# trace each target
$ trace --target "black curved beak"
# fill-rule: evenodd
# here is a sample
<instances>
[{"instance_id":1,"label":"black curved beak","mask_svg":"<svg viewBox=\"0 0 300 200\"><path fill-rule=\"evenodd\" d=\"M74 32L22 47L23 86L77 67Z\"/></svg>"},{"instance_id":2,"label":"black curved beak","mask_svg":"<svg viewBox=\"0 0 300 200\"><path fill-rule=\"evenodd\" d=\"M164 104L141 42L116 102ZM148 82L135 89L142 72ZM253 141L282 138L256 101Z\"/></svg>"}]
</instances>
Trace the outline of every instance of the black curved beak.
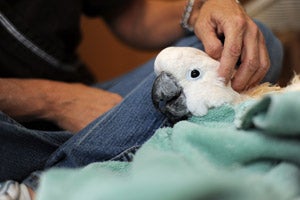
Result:
<instances>
[{"instance_id":1,"label":"black curved beak","mask_svg":"<svg viewBox=\"0 0 300 200\"><path fill-rule=\"evenodd\" d=\"M171 74L164 72L162 72L156 79L153 85L152 90L152 100L155 107L159 110L173 123L174 123L180 120L186 119L190 114L190 113L187 108L186 103L186 98L183 92L182 87L178 85L176 78L171 75Z\"/></svg>"}]
</instances>

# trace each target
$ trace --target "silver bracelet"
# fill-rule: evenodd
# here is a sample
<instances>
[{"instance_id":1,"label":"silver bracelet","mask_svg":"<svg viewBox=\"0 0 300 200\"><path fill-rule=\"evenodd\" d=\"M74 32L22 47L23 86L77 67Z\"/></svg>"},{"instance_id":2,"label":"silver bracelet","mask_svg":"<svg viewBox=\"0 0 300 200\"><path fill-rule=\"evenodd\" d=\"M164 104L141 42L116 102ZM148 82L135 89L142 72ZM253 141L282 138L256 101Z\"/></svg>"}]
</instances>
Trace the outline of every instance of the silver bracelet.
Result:
<instances>
[{"instance_id":1,"label":"silver bracelet","mask_svg":"<svg viewBox=\"0 0 300 200\"><path fill-rule=\"evenodd\" d=\"M194 4L195 0L188 0L188 1L183 13L180 25L181 25L182 28L188 31L193 32L194 30L195 29L188 24L189 19L190 19Z\"/></svg>"}]
</instances>

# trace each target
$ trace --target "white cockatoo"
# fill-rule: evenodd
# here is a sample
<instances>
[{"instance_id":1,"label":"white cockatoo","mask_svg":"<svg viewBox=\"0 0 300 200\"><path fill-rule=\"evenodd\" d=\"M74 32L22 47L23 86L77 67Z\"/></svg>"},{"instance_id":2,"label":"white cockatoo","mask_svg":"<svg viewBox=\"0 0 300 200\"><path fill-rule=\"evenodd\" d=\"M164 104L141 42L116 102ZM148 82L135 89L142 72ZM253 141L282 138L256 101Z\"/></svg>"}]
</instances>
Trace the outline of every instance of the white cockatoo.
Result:
<instances>
[{"instance_id":1,"label":"white cockatoo","mask_svg":"<svg viewBox=\"0 0 300 200\"><path fill-rule=\"evenodd\" d=\"M217 107L227 103L232 103L240 98L239 94L231 88L230 84L226 85L224 83L224 79L219 77L217 71L220 64L219 62L213 59L201 50L191 47L168 47L160 52L157 56L155 61L154 68L157 77L153 85L152 94L152 98L154 105L172 121L177 121L191 115L198 116L202 116L206 114L210 108Z\"/></svg>"}]
</instances>

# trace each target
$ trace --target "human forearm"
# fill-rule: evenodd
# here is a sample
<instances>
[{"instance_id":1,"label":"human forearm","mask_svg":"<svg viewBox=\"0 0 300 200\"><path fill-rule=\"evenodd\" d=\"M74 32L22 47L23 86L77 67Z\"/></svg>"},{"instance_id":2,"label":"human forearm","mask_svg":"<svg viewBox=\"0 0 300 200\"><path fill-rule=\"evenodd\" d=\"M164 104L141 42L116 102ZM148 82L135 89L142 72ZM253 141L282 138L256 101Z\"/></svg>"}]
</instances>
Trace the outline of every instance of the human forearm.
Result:
<instances>
[{"instance_id":1,"label":"human forearm","mask_svg":"<svg viewBox=\"0 0 300 200\"><path fill-rule=\"evenodd\" d=\"M51 96L49 90L47 86L49 81L31 80L25 80L9 78L0 78L0 110L17 119L18 120L24 120L31 119L42 118L46 110L48 110L49 104L45 101L48 101Z\"/></svg>"},{"instance_id":2,"label":"human forearm","mask_svg":"<svg viewBox=\"0 0 300 200\"><path fill-rule=\"evenodd\" d=\"M180 22L181 18L186 2L185 0L170 1L166 0L135 0L128 8L119 14L112 17L107 18L108 23L112 29L114 33L120 37L124 41L136 47L152 49L164 47L170 44L180 37L184 35L184 31L180 26Z\"/></svg>"},{"instance_id":3,"label":"human forearm","mask_svg":"<svg viewBox=\"0 0 300 200\"><path fill-rule=\"evenodd\" d=\"M53 81L33 79L0 79L0 110L18 120L24 121L28 121L36 119L42 119L54 122L62 128L68 130L75 132L81 129L97 117L108 111L115 105L121 101L121 97L118 95L98 89L75 83L66 83Z\"/></svg>"}]
</instances>

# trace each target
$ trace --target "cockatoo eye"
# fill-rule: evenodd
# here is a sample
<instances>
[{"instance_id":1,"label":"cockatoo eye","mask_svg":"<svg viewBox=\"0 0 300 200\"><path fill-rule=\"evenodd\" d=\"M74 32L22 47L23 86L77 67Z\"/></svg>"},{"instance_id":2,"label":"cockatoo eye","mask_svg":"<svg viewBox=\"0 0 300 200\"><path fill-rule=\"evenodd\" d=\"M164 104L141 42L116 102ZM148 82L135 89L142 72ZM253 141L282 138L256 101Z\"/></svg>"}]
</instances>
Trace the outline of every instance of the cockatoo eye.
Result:
<instances>
[{"instance_id":1,"label":"cockatoo eye","mask_svg":"<svg viewBox=\"0 0 300 200\"><path fill-rule=\"evenodd\" d=\"M196 78L200 76L200 72L197 70L192 70L191 73L191 78Z\"/></svg>"},{"instance_id":2,"label":"cockatoo eye","mask_svg":"<svg viewBox=\"0 0 300 200\"><path fill-rule=\"evenodd\" d=\"M200 70L198 69L193 69L189 71L187 75L187 78L191 80L195 80L200 78L201 76L202 75Z\"/></svg>"}]
</instances>

